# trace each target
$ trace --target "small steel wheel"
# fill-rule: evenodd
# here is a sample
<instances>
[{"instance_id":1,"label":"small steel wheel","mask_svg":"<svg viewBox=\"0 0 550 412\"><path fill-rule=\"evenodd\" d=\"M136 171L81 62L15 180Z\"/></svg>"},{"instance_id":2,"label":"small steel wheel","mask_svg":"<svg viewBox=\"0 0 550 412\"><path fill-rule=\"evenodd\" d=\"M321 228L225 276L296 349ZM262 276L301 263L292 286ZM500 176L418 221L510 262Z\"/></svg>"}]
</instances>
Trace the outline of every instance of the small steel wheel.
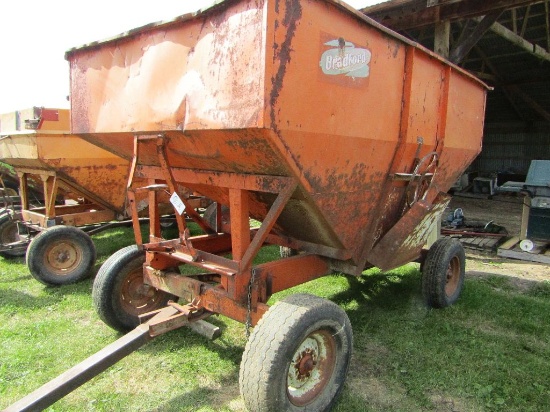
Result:
<instances>
[{"instance_id":1,"label":"small steel wheel","mask_svg":"<svg viewBox=\"0 0 550 412\"><path fill-rule=\"evenodd\" d=\"M463 286L465 274L465 253L463 248L459 241L449 238L441 238L435 242L429 250L423 265L422 288L425 301L430 306L436 308L442 308L452 305L460 296Z\"/></svg>"},{"instance_id":2,"label":"small steel wheel","mask_svg":"<svg viewBox=\"0 0 550 412\"><path fill-rule=\"evenodd\" d=\"M89 276L96 259L95 245L89 235L77 228L68 226L56 226L42 232L33 239L28 247L26 261L31 275L44 284L54 286L74 283L82 280Z\"/></svg>"},{"instance_id":3,"label":"small steel wheel","mask_svg":"<svg viewBox=\"0 0 550 412\"><path fill-rule=\"evenodd\" d=\"M21 241L19 234L19 231L17 222L11 218L10 214L7 212L1 215L0 220L0 243L2 246ZM25 256L26 252L26 248L24 247L12 250L8 249L0 252L0 256L7 258L11 258Z\"/></svg>"},{"instance_id":4,"label":"small steel wheel","mask_svg":"<svg viewBox=\"0 0 550 412\"><path fill-rule=\"evenodd\" d=\"M241 391L247 408L251 411L325 411L330 409L343 388L352 351L352 329L346 313L338 306L330 301L306 294L296 294L276 303L263 317L255 328L246 346L241 363L239 382Z\"/></svg>"},{"instance_id":5,"label":"small steel wheel","mask_svg":"<svg viewBox=\"0 0 550 412\"><path fill-rule=\"evenodd\" d=\"M162 308L166 305L169 300L177 300L176 296L170 294L145 284L143 280L143 265L145 261L145 252L139 250L136 245L131 245L118 251L107 259L99 270L93 284L92 295L93 304L101 320L115 330L125 332L134 328L139 324L139 315Z\"/></svg>"}]
</instances>

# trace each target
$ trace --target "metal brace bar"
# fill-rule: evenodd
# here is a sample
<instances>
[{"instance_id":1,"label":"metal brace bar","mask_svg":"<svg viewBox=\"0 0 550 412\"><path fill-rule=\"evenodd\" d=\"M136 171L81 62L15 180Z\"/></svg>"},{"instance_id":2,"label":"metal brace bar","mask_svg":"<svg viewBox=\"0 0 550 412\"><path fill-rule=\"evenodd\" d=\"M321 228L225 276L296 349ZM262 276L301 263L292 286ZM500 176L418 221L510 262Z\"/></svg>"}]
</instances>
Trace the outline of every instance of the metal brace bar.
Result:
<instances>
[{"instance_id":1,"label":"metal brace bar","mask_svg":"<svg viewBox=\"0 0 550 412\"><path fill-rule=\"evenodd\" d=\"M167 159L165 148L165 136L161 134L157 138L157 153L161 168L168 186L171 193L176 193L176 187L175 180ZM214 232L209 226L188 202L185 198L180 198L185 206L187 215L191 218L207 233L212 234ZM185 229L185 222L182 216L176 213L176 218L178 222L178 227ZM180 226L180 219L182 222L182 226Z\"/></svg>"},{"instance_id":2,"label":"metal brace bar","mask_svg":"<svg viewBox=\"0 0 550 412\"><path fill-rule=\"evenodd\" d=\"M143 245L143 240L141 232L141 226L140 228L139 218L136 201L135 194L131 188L128 188L127 192L127 196L129 204L131 211L132 222L136 244L139 246Z\"/></svg>"},{"instance_id":3,"label":"metal brace bar","mask_svg":"<svg viewBox=\"0 0 550 412\"><path fill-rule=\"evenodd\" d=\"M176 188L175 180L170 170L166 156L165 149L165 142L164 135L161 134L157 136L156 144L157 146L157 154L160 164L163 175L170 192L170 194L177 193ZM175 210L175 215L179 231L180 237L183 237L186 229L186 223L184 217ZM182 198L182 200L187 210L188 206Z\"/></svg>"},{"instance_id":4,"label":"metal brace bar","mask_svg":"<svg viewBox=\"0 0 550 412\"><path fill-rule=\"evenodd\" d=\"M131 213L132 222L136 243L140 247L143 243L143 242L139 220L139 216L137 208L136 200L134 191L132 187L133 182L135 175L137 165L137 161L139 154L139 137L134 135L133 150L133 156L129 174L126 187L127 198L129 205Z\"/></svg>"},{"instance_id":5,"label":"metal brace bar","mask_svg":"<svg viewBox=\"0 0 550 412\"><path fill-rule=\"evenodd\" d=\"M253 259L265 242L277 219L294 192L297 186L297 182L294 181L281 191L263 221L261 226L244 254L239 269L244 270L249 267Z\"/></svg>"},{"instance_id":6,"label":"metal brace bar","mask_svg":"<svg viewBox=\"0 0 550 412\"><path fill-rule=\"evenodd\" d=\"M57 194L58 186L58 180L57 175L50 176L50 175L45 176L41 174L41 178L43 182L43 187L45 202L45 216L48 218L56 218L55 202Z\"/></svg>"}]
</instances>

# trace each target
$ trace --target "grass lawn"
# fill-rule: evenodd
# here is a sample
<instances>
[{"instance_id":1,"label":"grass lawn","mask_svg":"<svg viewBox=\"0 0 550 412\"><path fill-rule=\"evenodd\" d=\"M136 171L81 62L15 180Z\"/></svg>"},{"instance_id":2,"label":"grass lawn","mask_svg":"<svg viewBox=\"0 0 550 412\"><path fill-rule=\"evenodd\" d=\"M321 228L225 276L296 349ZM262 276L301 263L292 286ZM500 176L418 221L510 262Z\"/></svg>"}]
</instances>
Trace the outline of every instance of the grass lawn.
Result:
<instances>
[{"instance_id":1,"label":"grass lawn","mask_svg":"<svg viewBox=\"0 0 550 412\"><path fill-rule=\"evenodd\" d=\"M333 275L275 295L271 303L290 293L305 292L325 297L337 303L347 312L354 329L354 353L345 389L335 409L341 411L549 411L550 400L550 283L544 281L526 292L515 289L505 278L493 277L466 279L463 295L455 305L444 310L428 310L421 301L418 265L411 264L389 273L369 270L360 278ZM47 411L244 411L238 388L239 364L246 340L244 325L220 316L209 320L223 328L222 338L211 342L187 329L181 329L157 338L50 407ZM7 260L0 258L0 409L4 408L121 336L103 324L91 307L92 278L78 284L54 288L45 286L31 278L23 259ZM93 236L99 254L95 272L112 253L134 241L131 229L118 228ZM262 251L262 259L271 259L278 254L278 248L270 247Z\"/></svg>"}]
</instances>

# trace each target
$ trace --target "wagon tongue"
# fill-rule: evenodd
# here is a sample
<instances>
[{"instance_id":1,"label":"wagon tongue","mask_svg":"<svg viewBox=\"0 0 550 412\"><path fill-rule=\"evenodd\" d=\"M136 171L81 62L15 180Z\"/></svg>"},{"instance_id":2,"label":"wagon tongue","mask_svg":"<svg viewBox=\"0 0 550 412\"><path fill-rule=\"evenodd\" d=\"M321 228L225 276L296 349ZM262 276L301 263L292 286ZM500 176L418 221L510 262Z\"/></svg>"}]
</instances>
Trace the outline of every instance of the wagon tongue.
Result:
<instances>
[{"instance_id":1,"label":"wagon tongue","mask_svg":"<svg viewBox=\"0 0 550 412\"><path fill-rule=\"evenodd\" d=\"M169 301L169 306L153 312L142 315L141 319L148 319L147 322L141 324L121 338L102 349L85 360L45 384L33 392L6 408L3 412L18 412L43 410L122 359L138 349L155 337L183 326L187 326L210 339L216 339L220 334L219 328L202 320L204 318L212 314L206 311L198 311L193 304L182 306Z\"/></svg>"}]
</instances>

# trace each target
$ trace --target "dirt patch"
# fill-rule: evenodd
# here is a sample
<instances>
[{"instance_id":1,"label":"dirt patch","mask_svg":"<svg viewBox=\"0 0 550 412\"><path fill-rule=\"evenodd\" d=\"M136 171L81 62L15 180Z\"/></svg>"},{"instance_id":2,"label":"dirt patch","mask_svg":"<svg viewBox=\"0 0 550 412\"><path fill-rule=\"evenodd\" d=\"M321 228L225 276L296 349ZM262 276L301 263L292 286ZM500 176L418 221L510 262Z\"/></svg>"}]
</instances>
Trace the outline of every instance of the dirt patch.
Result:
<instances>
[{"instance_id":1,"label":"dirt patch","mask_svg":"<svg viewBox=\"0 0 550 412\"><path fill-rule=\"evenodd\" d=\"M201 386L206 387L213 392L209 402L212 406L216 407L216 410L227 409L233 412L246 412L246 409L243 398L239 394L238 376L237 376L226 379L221 383L215 380L207 379L201 382Z\"/></svg>"},{"instance_id":2,"label":"dirt patch","mask_svg":"<svg viewBox=\"0 0 550 412\"><path fill-rule=\"evenodd\" d=\"M389 410L396 405L405 405L407 410L415 410L414 402L408 398L406 388L390 380L384 378L388 371L379 370L385 363L384 359L388 349L378 346L370 345L365 348L354 352L346 380L346 384L351 393L360 397L368 404L370 410L377 411L382 410ZM378 360L375 362L371 361L374 359Z\"/></svg>"},{"instance_id":3,"label":"dirt patch","mask_svg":"<svg viewBox=\"0 0 550 412\"><path fill-rule=\"evenodd\" d=\"M466 404L463 399L458 399L436 391L425 393L434 406L435 410L439 412L459 412L472 411L476 410L476 408Z\"/></svg>"},{"instance_id":4,"label":"dirt patch","mask_svg":"<svg viewBox=\"0 0 550 412\"><path fill-rule=\"evenodd\" d=\"M544 281L550 281L550 267L545 264L530 262L519 260L502 258L495 255L466 250L466 255L467 259L466 266L466 275L472 277L503 276L509 278L509 282L514 286L522 290L528 290L537 284Z\"/></svg>"},{"instance_id":5,"label":"dirt patch","mask_svg":"<svg viewBox=\"0 0 550 412\"><path fill-rule=\"evenodd\" d=\"M466 248L466 276L507 276L512 284L523 290L529 289L536 284L543 281L550 281L550 266L545 264L499 257L496 251L492 250L480 251ZM465 222L492 222L506 229L510 237L519 236L520 232L523 203L523 198L519 196L499 195L489 199L466 198L454 196L444 216L459 208L464 212Z\"/></svg>"},{"instance_id":6,"label":"dirt patch","mask_svg":"<svg viewBox=\"0 0 550 412\"><path fill-rule=\"evenodd\" d=\"M498 195L488 199L467 198L465 197L454 196L449 204L448 213L458 208L462 208L464 214L466 223L474 221L475 222L487 223L492 222L497 225L502 226L506 229L511 236L516 236L520 233L523 202L523 198L519 196L505 195Z\"/></svg>"}]
</instances>

